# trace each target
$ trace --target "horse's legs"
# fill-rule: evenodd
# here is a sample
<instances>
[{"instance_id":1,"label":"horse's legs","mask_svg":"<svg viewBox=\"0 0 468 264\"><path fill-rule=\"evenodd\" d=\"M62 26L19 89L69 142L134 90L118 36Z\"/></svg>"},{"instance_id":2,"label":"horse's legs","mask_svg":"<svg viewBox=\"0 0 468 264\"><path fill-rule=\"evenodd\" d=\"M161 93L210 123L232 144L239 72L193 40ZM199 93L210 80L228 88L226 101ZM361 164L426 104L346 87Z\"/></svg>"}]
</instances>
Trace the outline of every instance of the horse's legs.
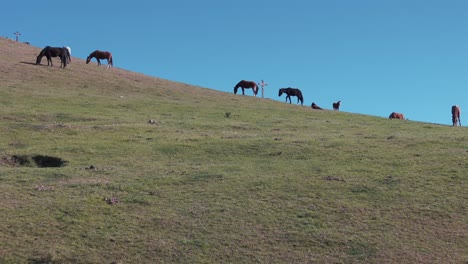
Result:
<instances>
[{"instance_id":1,"label":"horse's legs","mask_svg":"<svg viewBox=\"0 0 468 264\"><path fill-rule=\"evenodd\" d=\"M297 98L297 105L300 101L301 105L303 105L303 100L299 95Z\"/></svg>"},{"instance_id":2,"label":"horse's legs","mask_svg":"<svg viewBox=\"0 0 468 264\"><path fill-rule=\"evenodd\" d=\"M290 95L287 95L286 99L286 103L288 100L288 98L291 105L291 99Z\"/></svg>"},{"instance_id":3,"label":"horse's legs","mask_svg":"<svg viewBox=\"0 0 468 264\"><path fill-rule=\"evenodd\" d=\"M63 55L61 58L61 68L65 68L67 64L67 61L68 59L66 55Z\"/></svg>"},{"instance_id":4,"label":"horse's legs","mask_svg":"<svg viewBox=\"0 0 468 264\"><path fill-rule=\"evenodd\" d=\"M47 57L48 65L49 66L53 67L53 63L50 55L45 56Z\"/></svg>"},{"instance_id":5,"label":"horse's legs","mask_svg":"<svg viewBox=\"0 0 468 264\"><path fill-rule=\"evenodd\" d=\"M99 58L96 58L98 65L96 66L100 66L101 65L100 60Z\"/></svg>"},{"instance_id":6,"label":"horse's legs","mask_svg":"<svg viewBox=\"0 0 468 264\"><path fill-rule=\"evenodd\" d=\"M244 87L242 87L242 94L245 95L244 91Z\"/></svg>"}]
</instances>

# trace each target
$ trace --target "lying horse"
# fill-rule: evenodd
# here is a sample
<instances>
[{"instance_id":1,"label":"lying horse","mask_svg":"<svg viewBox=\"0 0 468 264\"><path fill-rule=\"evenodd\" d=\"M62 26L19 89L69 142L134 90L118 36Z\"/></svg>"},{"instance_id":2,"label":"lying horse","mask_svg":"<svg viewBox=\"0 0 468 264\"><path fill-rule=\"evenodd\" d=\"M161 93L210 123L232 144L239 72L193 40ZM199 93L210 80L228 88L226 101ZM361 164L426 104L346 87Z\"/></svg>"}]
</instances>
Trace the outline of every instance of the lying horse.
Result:
<instances>
[{"instance_id":1,"label":"lying horse","mask_svg":"<svg viewBox=\"0 0 468 264\"><path fill-rule=\"evenodd\" d=\"M303 104L303 98L302 93L299 89L295 88L291 88L289 87L287 88L281 88L280 87L278 96L281 96L284 92L287 96L286 97L286 103L288 100L289 99L291 105L291 96L296 96L297 98L297 103L301 103L302 106Z\"/></svg>"},{"instance_id":2,"label":"lying horse","mask_svg":"<svg viewBox=\"0 0 468 264\"><path fill-rule=\"evenodd\" d=\"M234 88L234 94L238 94L237 93L239 87L242 88L242 94L245 95L244 90L246 88L252 88L253 90L254 96L256 96L258 92L258 85L253 81L251 81L241 80L239 83L238 82Z\"/></svg>"},{"instance_id":3,"label":"lying horse","mask_svg":"<svg viewBox=\"0 0 468 264\"><path fill-rule=\"evenodd\" d=\"M311 108L319 110L323 110L323 109L313 102L311 106Z\"/></svg>"},{"instance_id":4,"label":"lying horse","mask_svg":"<svg viewBox=\"0 0 468 264\"><path fill-rule=\"evenodd\" d=\"M58 47L54 47L46 46L40 53L37 57L36 64L36 65L40 64L43 57L46 56L48 62L48 66L54 67L53 66L52 59L50 58L55 57L59 57L61 60L61 68L65 68L67 64L67 62L70 57L69 50L63 47L62 48Z\"/></svg>"},{"instance_id":5,"label":"lying horse","mask_svg":"<svg viewBox=\"0 0 468 264\"><path fill-rule=\"evenodd\" d=\"M86 60L86 64L88 64L91 60L92 58L96 58L99 67L101 65L100 60L101 59L106 59L108 64L107 68L113 67L113 61L111 52L105 51L96 50L90 54L89 55Z\"/></svg>"},{"instance_id":6,"label":"lying horse","mask_svg":"<svg viewBox=\"0 0 468 264\"><path fill-rule=\"evenodd\" d=\"M399 119L404 120L404 115L400 113L392 112L389 117L391 119Z\"/></svg>"},{"instance_id":7,"label":"lying horse","mask_svg":"<svg viewBox=\"0 0 468 264\"><path fill-rule=\"evenodd\" d=\"M340 106L341 102L342 101L338 101L338 102L332 104L334 110L339 111Z\"/></svg>"},{"instance_id":8,"label":"lying horse","mask_svg":"<svg viewBox=\"0 0 468 264\"><path fill-rule=\"evenodd\" d=\"M461 112L460 107L458 105L454 105L451 110L452 114L452 118L453 126L457 126L457 121L458 123L458 125L461 126L461 122L460 118Z\"/></svg>"}]
</instances>

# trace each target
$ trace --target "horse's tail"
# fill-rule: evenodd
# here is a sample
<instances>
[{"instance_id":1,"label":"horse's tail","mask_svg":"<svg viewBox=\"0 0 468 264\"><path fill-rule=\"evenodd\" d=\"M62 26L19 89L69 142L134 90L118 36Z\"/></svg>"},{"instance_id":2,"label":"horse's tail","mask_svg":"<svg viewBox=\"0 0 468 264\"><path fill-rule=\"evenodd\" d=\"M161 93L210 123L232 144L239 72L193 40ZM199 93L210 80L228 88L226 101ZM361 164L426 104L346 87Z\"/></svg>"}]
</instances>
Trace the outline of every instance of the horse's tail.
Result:
<instances>
[{"instance_id":1,"label":"horse's tail","mask_svg":"<svg viewBox=\"0 0 468 264\"><path fill-rule=\"evenodd\" d=\"M66 48L67 58L69 63L71 63L71 53L69 48L67 46Z\"/></svg>"},{"instance_id":2,"label":"horse's tail","mask_svg":"<svg viewBox=\"0 0 468 264\"><path fill-rule=\"evenodd\" d=\"M113 65L113 57L111 53L110 55L109 62L112 67Z\"/></svg>"},{"instance_id":3,"label":"horse's tail","mask_svg":"<svg viewBox=\"0 0 468 264\"><path fill-rule=\"evenodd\" d=\"M301 91L299 91L298 96L299 101L300 100L302 106L303 104L303 96Z\"/></svg>"}]
</instances>

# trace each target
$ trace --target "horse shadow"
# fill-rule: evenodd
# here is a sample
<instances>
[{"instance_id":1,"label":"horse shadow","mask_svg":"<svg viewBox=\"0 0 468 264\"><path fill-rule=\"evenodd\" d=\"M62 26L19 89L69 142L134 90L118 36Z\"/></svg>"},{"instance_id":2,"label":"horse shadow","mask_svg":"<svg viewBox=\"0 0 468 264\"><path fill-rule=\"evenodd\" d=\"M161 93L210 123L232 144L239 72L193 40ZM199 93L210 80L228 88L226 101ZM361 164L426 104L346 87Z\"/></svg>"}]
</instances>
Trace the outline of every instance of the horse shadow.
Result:
<instances>
[{"instance_id":1,"label":"horse shadow","mask_svg":"<svg viewBox=\"0 0 468 264\"><path fill-rule=\"evenodd\" d=\"M45 67L49 67L48 65L42 64L37 64L33 62L29 62L21 61L20 63L29 65L40 66Z\"/></svg>"},{"instance_id":2,"label":"horse shadow","mask_svg":"<svg viewBox=\"0 0 468 264\"><path fill-rule=\"evenodd\" d=\"M36 65L36 63L32 62L28 62L22 61L19 63L31 65Z\"/></svg>"}]
</instances>

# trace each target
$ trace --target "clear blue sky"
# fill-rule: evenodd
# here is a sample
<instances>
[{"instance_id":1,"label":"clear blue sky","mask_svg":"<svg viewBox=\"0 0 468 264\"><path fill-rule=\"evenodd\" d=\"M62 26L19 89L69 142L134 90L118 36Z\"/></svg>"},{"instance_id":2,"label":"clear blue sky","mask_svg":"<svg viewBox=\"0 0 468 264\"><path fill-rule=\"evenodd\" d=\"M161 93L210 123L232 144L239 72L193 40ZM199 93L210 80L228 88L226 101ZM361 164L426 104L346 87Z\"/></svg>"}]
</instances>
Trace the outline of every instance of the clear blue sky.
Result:
<instances>
[{"instance_id":1,"label":"clear blue sky","mask_svg":"<svg viewBox=\"0 0 468 264\"><path fill-rule=\"evenodd\" d=\"M284 102L285 97L278 97L278 89L282 87L296 87L302 90L307 108L313 102L324 108L331 109L332 102L342 100L342 111L385 117L394 111L403 113L409 120L451 125L450 107L456 103L462 107L462 125L464 109L468 109L468 1L464 0L278 0L241 0L231 1L207 0L117 1L113 0L51 1L35 1L15 0L2 3L0 36L15 38L14 31L21 32L20 41L27 41L36 46L70 46L74 57L84 58L96 48L113 52L115 66L149 75L232 93L234 85L241 79L259 81L263 79L270 85L266 87L265 97ZM253 91L247 90L249 96Z\"/></svg>"}]
</instances>

